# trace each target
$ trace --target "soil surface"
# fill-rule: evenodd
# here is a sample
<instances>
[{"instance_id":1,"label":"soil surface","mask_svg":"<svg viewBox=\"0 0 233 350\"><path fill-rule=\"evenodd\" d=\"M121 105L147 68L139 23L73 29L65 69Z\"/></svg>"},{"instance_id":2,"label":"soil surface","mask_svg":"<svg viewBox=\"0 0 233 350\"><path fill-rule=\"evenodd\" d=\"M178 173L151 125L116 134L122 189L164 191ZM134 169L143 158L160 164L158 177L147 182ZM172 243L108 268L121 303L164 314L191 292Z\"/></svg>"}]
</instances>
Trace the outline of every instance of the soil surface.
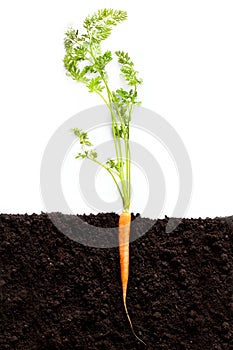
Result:
<instances>
[{"instance_id":1,"label":"soil surface","mask_svg":"<svg viewBox=\"0 0 233 350\"><path fill-rule=\"evenodd\" d=\"M233 217L209 219L183 219L178 227L170 233L166 233L168 218L156 221L150 230L130 244L130 275L127 298L128 308L136 333L146 342L147 346L140 344L132 334L122 303L118 248L95 248L86 246L71 239L78 231L74 215L53 214L70 234L70 238L60 232L45 213L39 215L0 215L0 267L1 271L0 280L1 313L0 320L0 349L35 350L70 350L74 349L103 350L127 349L210 350L233 349ZM84 221L98 227L117 227L118 215L112 213L106 214L77 216ZM134 233L139 235L149 221L137 215L137 228ZM85 224L88 231L89 225Z\"/></svg>"}]
</instances>

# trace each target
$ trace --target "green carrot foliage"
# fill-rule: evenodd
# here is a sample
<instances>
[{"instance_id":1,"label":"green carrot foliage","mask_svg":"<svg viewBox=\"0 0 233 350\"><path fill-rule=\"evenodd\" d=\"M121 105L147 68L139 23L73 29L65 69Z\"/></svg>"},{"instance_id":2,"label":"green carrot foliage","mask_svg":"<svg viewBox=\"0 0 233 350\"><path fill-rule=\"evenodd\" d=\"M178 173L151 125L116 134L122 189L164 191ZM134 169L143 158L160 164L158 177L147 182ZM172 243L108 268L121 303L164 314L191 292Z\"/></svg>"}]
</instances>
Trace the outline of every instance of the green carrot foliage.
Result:
<instances>
[{"instance_id":1,"label":"green carrot foliage","mask_svg":"<svg viewBox=\"0 0 233 350\"><path fill-rule=\"evenodd\" d=\"M66 31L64 41L65 52L64 65L68 76L76 81L84 84L90 93L94 93L98 94L109 110L112 121L112 132L116 154L116 159L110 159L103 163L98 160L98 156L89 139L87 133L77 128L71 130L78 138L83 151L77 155L76 158L87 159L91 160L98 164L107 170L112 177L122 198L123 204L125 210L129 210L131 194L130 192L131 182L131 160L129 139L130 133L130 122L134 107L142 102L138 101L138 86L142 83L142 79L138 77L138 73L135 69L134 64L127 52L121 51L116 51L114 56L110 50L103 52L101 45L104 40L108 39L114 27L127 19L127 11L109 9L102 9L91 15L86 18L83 23L84 33L80 34L78 30L71 27ZM115 58L119 61L119 74L126 83L128 89L120 87L115 91L111 91L108 74L106 69L108 64ZM120 179L120 186L117 184Z\"/></svg>"}]
</instances>

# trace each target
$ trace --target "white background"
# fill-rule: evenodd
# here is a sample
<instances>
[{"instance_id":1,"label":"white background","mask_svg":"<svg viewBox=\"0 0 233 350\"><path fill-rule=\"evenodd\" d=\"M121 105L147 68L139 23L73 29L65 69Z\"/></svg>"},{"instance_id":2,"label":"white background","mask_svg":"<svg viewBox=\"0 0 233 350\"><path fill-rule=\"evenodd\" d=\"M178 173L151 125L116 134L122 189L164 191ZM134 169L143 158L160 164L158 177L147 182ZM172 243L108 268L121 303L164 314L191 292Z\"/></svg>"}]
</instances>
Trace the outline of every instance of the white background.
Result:
<instances>
[{"instance_id":1,"label":"white background","mask_svg":"<svg viewBox=\"0 0 233 350\"><path fill-rule=\"evenodd\" d=\"M65 75L62 62L64 54L63 45L64 31L70 23L81 29L83 19L89 14L100 8L110 7L128 10L128 20L116 28L108 43L110 48L127 50L133 58L144 82L140 95L144 107L153 110L165 118L176 129L186 146L192 162L194 182L192 199L185 217L209 217L232 215L233 185L232 149L233 143L232 131L233 109L233 0L210 1L204 0L189 1L185 0L142 1L104 0L93 1L63 0L36 1L24 0L1 1L0 10L0 37L1 53L0 76L1 92L0 115L1 119L0 138L1 167L0 174L0 213L28 213L45 211L40 192L40 165L44 150L52 134L65 120L78 112L101 103L98 98L89 94L84 87L75 83ZM177 181L170 163L171 169L165 164L165 175L168 186L168 201L163 213L170 215L172 211L171 205L175 200ZM77 211L83 211L81 206Z\"/></svg>"}]
</instances>

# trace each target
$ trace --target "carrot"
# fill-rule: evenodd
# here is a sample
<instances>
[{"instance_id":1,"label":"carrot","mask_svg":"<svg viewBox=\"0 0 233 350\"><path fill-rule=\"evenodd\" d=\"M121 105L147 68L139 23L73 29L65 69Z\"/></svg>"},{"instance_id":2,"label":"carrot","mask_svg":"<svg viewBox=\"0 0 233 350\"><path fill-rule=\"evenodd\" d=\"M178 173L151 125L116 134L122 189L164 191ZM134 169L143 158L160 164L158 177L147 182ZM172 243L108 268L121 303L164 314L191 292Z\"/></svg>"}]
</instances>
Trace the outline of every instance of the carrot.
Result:
<instances>
[{"instance_id":1,"label":"carrot","mask_svg":"<svg viewBox=\"0 0 233 350\"><path fill-rule=\"evenodd\" d=\"M134 107L141 103L137 99L137 88L143 83L142 79L138 77L138 73L134 68L134 64L127 52L121 51L115 52L120 68L120 77L123 77L128 86L135 88L128 91L125 88L125 84L119 89L112 93L106 73L105 67L112 59L113 54L109 51L105 53L103 57L100 56L101 42L106 39L111 33L113 26L127 19L127 11L108 9L105 8L86 18L83 25L86 32L84 35L80 36L78 31L71 27L66 33L64 42L66 53L64 59L65 68L69 76L79 82L84 83L91 93L96 92L110 111L112 122L112 134L114 141L115 157L107 161L101 162L95 149L89 139L87 132L77 128L73 128L72 130L79 140L83 152L79 152L75 158L80 159L88 159L106 170L111 176L116 186L122 200L123 208L124 208L119 220L119 247L121 276L124 308L133 333L138 340L145 344L135 333L133 327L130 317L127 310L126 299L129 271L129 243L131 216L129 212L131 197L131 163L130 140L129 136L130 124ZM90 67L90 59L93 63ZM98 63L101 58L101 64Z\"/></svg>"},{"instance_id":2,"label":"carrot","mask_svg":"<svg viewBox=\"0 0 233 350\"><path fill-rule=\"evenodd\" d=\"M118 237L119 245L120 265L121 279L122 285L123 301L126 314L131 327L132 332L137 339L145 345L146 345L135 333L129 314L127 308L126 299L128 282L129 274L129 242L130 234L131 214L125 211L120 214L119 221L119 228Z\"/></svg>"}]
</instances>

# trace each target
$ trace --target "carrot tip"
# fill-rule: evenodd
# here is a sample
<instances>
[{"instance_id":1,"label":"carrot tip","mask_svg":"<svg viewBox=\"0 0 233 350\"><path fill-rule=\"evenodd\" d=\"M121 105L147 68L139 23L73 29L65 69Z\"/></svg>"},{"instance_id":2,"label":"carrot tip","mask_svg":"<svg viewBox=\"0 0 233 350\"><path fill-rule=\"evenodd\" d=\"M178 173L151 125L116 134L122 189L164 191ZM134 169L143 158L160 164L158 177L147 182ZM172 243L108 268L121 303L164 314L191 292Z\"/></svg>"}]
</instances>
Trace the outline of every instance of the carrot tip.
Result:
<instances>
[{"instance_id":1,"label":"carrot tip","mask_svg":"<svg viewBox=\"0 0 233 350\"><path fill-rule=\"evenodd\" d=\"M132 322L129 315L126 304L126 301L124 301L124 305L127 317L130 324L131 329L133 334L136 338L136 339L142 343L146 346L146 343L136 335L136 334L133 327Z\"/></svg>"}]
</instances>

